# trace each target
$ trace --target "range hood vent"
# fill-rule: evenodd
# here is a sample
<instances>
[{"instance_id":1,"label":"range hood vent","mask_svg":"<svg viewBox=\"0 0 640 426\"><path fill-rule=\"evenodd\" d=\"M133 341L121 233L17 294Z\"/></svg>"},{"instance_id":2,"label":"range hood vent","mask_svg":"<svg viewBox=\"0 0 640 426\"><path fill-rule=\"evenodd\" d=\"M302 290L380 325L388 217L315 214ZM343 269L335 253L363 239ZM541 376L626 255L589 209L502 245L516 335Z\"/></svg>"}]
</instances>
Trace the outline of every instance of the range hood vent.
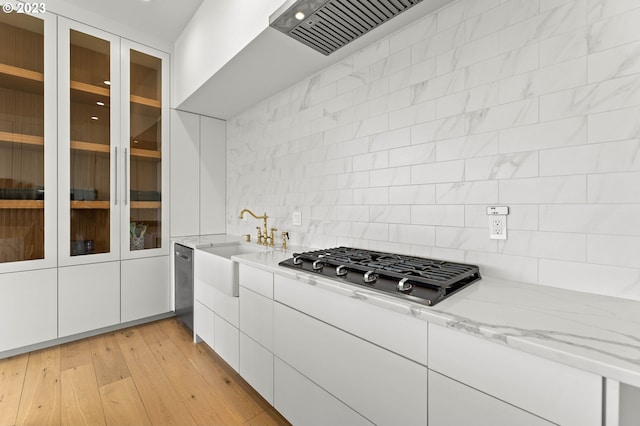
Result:
<instances>
[{"instance_id":1,"label":"range hood vent","mask_svg":"<svg viewBox=\"0 0 640 426\"><path fill-rule=\"evenodd\" d=\"M289 0L270 17L270 26L288 35L321 53L328 55L420 2L422 0ZM305 17L300 20L295 17L300 13Z\"/></svg>"}]
</instances>

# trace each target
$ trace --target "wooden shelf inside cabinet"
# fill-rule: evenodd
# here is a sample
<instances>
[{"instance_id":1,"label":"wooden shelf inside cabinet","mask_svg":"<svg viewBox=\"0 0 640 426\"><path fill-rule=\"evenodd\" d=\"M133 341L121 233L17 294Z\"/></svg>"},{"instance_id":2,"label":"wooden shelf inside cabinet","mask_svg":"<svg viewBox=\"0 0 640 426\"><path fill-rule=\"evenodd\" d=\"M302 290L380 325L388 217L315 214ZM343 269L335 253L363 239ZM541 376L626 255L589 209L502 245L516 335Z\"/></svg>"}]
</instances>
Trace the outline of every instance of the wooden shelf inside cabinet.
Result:
<instances>
[{"instance_id":1,"label":"wooden shelf inside cabinet","mask_svg":"<svg viewBox=\"0 0 640 426\"><path fill-rule=\"evenodd\" d=\"M70 144L71 149L86 151L104 153L110 153L110 147L109 145L80 141L71 141Z\"/></svg>"},{"instance_id":2,"label":"wooden shelf inside cabinet","mask_svg":"<svg viewBox=\"0 0 640 426\"><path fill-rule=\"evenodd\" d=\"M130 102L136 104L145 106L157 109L161 109L161 102L158 100L135 95L130 95Z\"/></svg>"},{"instance_id":3,"label":"wooden shelf inside cabinet","mask_svg":"<svg viewBox=\"0 0 640 426\"><path fill-rule=\"evenodd\" d=\"M71 209L79 210L84 209L101 210L110 208L110 201L79 201L71 200Z\"/></svg>"},{"instance_id":4,"label":"wooden shelf inside cabinet","mask_svg":"<svg viewBox=\"0 0 640 426\"><path fill-rule=\"evenodd\" d=\"M161 208L161 202L159 201L131 201L131 208L134 209L157 209Z\"/></svg>"},{"instance_id":5,"label":"wooden shelf inside cabinet","mask_svg":"<svg viewBox=\"0 0 640 426\"><path fill-rule=\"evenodd\" d=\"M0 63L0 86L9 88L15 90L24 91L32 93L43 94L43 90L44 74L40 72L35 71Z\"/></svg>"},{"instance_id":6,"label":"wooden shelf inside cabinet","mask_svg":"<svg viewBox=\"0 0 640 426\"><path fill-rule=\"evenodd\" d=\"M90 104L94 104L98 101L109 103L110 90L109 88L97 86L77 81L70 81L70 88L72 92L72 101L76 101Z\"/></svg>"},{"instance_id":7,"label":"wooden shelf inside cabinet","mask_svg":"<svg viewBox=\"0 0 640 426\"><path fill-rule=\"evenodd\" d=\"M29 145L44 146L44 137L40 136L14 133L4 132L0 131L0 141L25 144Z\"/></svg>"},{"instance_id":8,"label":"wooden shelf inside cabinet","mask_svg":"<svg viewBox=\"0 0 640 426\"><path fill-rule=\"evenodd\" d=\"M44 201L40 200L0 200L0 209L44 209Z\"/></svg>"},{"instance_id":9,"label":"wooden shelf inside cabinet","mask_svg":"<svg viewBox=\"0 0 640 426\"><path fill-rule=\"evenodd\" d=\"M131 156L148 158L159 159L161 158L161 152L159 151L143 149L135 148L131 148Z\"/></svg>"}]
</instances>

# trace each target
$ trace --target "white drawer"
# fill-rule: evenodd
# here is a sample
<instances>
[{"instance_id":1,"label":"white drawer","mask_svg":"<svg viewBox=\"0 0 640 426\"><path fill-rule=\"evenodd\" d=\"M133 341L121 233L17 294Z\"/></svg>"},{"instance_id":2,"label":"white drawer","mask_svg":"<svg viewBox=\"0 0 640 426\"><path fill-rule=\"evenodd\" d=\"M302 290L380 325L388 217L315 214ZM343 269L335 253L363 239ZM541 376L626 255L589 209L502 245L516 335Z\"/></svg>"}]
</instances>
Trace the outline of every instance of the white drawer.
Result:
<instances>
[{"instance_id":1,"label":"white drawer","mask_svg":"<svg viewBox=\"0 0 640 426\"><path fill-rule=\"evenodd\" d=\"M239 264L239 285L252 290L270 299L273 299L273 274L269 272L242 264Z\"/></svg>"},{"instance_id":2,"label":"white drawer","mask_svg":"<svg viewBox=\"0 0 640 426\"><path fill-rule=\"evenodd\" d=\"M236 371L238 371L239 365L239 333L238 329L217 315L215 315L215 322L214 324L215 330L214 351L223 359Z\"/></svg>"},{"instance_id":3,"label":"white drawer","mask_svg":"<svg viewBox=\"0 0 640 426\"><path fill-rule=\"evenodd\" d=\"M274 282L274 294L277 301L367 340L424 365L427 365L427 336L428 326L426 322L413 317L395 312L373 305L364 301L326 290L295 280L275 275Z\"/></svg>"},{"instance_id":4,"label":"white drawer","mask_svg":"<svg viewBox=\"0 0 640 426\"><path fill-rule=\"evenodd\" d=\"M274 355L245 334L240 331L240 368L239 373L263 398L273 405L274 399L274 391L273 387L274 383Z\"/></svg>"},{"instance_id":5,"label":"white drawer","mask_svg":"<svg viewBox=\"0 0 640 426\"><path fill-rule=\"evenodd\" d=\"M214 329L215 316L213 312L197 300L194 304L194 333L205 342L209 347L214 348L214 341L215 327Z\"/></svg>"},{"instance_id":6,"label":"white drawer","mask_svg":"<svg viewBox=\"0 0 640 426\"><path fill-rule=\"evenodd\" d=\"M273 300L267 298L246 288L240 287L240 330L269 350L273 352Z\"/></svg>"},{"instance_id":7,"label":"white drawer","mask_svg":"<svg viewBox=\"0 0 640 426\"><path fill-rule=\"evenodd\" d=\"M290 422L295 425L315 426L338 425L361 426L373 426L370 422L304 376L276 357L275 364L274 407Z\"/></svg>"},{"instance_id":8,"label":"white drawer","mask_svg":"<svg viewBox=\"0 0 640 426\"><path fill-rule=\"evenodd\" d=\"M217 315L223 318L237 328L239 325L239 298L228 295L221 291L214 288L213 293L214 297L213 302L213 309L216 314Z\"/></svg>"},{"instance_id":9,"label":"white drawer","mask_svg":"<svg viewBox=\"0 0 640 426\"><path fill-rule=\"evenodd\" d=\"M427 368L421 365L283 305L275 302L274 309L274 354L322 388L373 423L379 425L427 425Z\"/></svg>"},{"instance_id":10,"label":"white drawer","mask_svg":"<svg viewBox=\"0 0 640 426\"><path fill-rule=\"evenodd\" d=\"M429 369L433 370L546 419L552 422L568 426L600 426L602 421L602 378L593 374L548 360L454 330L429 323Z\"/></svg>"},{"instance_id":11,"label":"white drawer","mask_svg":"<svg viewBox=\"0 0 640 426\"><path fill-rule=\"evenodd\" d=\"M208 307L209 309L214 310L215 289L210 285L206 284L205 282L198 278L194 278L194 299L200 302L204 305Z\"/></svg>"}]
</instances>

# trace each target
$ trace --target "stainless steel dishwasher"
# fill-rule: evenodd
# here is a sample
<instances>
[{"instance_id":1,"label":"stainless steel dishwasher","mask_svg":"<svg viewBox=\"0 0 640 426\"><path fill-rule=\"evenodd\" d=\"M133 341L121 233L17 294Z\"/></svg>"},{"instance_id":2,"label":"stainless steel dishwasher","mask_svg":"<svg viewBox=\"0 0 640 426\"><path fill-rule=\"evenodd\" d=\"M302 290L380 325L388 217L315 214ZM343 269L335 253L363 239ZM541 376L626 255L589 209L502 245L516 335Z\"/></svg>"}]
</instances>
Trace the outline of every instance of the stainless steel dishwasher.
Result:
<instances>
[{"instance_id":1,"label":"stainless steel dishwasher","mask_svg":"<svg viewBox=\"0 0 640 426\"><path fill-rule=\"evenodd\" d=\"M194 290L194 262L193 249L189 247L175 243L174 248L175 276L175 313L177 318L193 331L193 312Z\"/></svg>"}]
</instances>

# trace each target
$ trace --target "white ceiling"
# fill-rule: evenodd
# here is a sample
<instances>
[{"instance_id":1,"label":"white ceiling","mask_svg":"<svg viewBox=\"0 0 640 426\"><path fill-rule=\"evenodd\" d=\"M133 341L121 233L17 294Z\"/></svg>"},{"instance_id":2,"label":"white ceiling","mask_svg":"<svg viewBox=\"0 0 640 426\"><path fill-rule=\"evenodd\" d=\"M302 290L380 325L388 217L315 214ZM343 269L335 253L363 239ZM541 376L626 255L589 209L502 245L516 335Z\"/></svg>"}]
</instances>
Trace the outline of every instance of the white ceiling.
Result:
<instances>
[{"instance_id":1,"label":"white ceiling","mask_svg":"<svg viewBox=\"0 0 640 426\"><path fill-rule=\"evenodd\" d=\"M172 44L176 40L199 7L203 0L154 0L147 2L140 0L56 0L55 3L65 3L79 9L83 9L155 37Z\"/></svg>"}]
</instances>

